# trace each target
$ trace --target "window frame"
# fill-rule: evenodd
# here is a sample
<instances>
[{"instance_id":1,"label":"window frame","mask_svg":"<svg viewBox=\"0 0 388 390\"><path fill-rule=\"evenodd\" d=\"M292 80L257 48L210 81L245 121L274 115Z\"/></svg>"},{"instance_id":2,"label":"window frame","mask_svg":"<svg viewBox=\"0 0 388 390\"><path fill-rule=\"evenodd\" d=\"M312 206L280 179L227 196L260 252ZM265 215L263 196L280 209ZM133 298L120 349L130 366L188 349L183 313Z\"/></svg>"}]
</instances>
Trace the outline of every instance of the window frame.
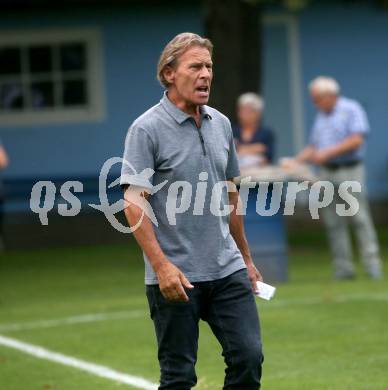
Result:
<instances>
[{"instance_id":1,"label":"window frame","mask_svg":"<svg viewBox=\"0 0 388 390\"><path fill-rule=\"evenodd\" d=\"M34 45L57 45L63 43L70 43L74 41L79 41L85 44L87 64L85 74L85 79L87 83L87 102L86 107L56 107L45 109L39 111L28 109L17 110L10 112L0 112L0 127L13 126L32 126L40 124L92 121L100 121L104 119L105 115L104 87L103 82L103 64L101 39L101 35L98 28L91 28L73 29L63 28L61 29L47 29L15 31L0 31L0 47L15 46L20 47ZM22 72L23 83L25 82L24 78L30 75Z\"/></svg>"}]
</instances>

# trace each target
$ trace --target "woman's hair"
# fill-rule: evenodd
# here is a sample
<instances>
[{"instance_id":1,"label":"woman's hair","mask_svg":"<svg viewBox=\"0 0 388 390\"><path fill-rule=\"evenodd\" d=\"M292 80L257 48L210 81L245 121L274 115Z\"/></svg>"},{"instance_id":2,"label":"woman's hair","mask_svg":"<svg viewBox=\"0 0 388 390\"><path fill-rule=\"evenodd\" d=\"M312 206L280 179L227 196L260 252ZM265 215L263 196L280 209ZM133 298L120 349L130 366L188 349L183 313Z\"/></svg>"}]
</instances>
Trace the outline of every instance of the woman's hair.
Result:
<instances>
[{"instance_id":1,"label":"woman's hair","mask_svg":"<svg viewBox=\"0 0 388 390\"><path fill-rule=\"evenodd\" d=\"M256 111L261 112L263 111L264 107L264 100L258 94L251 92L250 92L240 95L237 101L237 105L238 107L247 105L249 106Z\"/></svg>"}]
</instances>

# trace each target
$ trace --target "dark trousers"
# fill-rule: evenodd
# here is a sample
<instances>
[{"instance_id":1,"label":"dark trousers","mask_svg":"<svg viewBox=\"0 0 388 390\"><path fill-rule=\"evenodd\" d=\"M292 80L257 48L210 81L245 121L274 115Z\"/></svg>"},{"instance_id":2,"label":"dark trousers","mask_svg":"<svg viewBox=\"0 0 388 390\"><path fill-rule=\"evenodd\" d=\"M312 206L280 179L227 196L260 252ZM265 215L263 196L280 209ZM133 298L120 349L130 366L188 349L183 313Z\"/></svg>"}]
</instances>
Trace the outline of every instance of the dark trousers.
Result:
<instances>
[{"instance_id":1,"label":"dark trousers","mask_svg":"<svg viewBox=\"0 0 388 390\"><path fill-rule=\"evenodd\" d=\"M224 360L226 364L224 390L256 390L260 388L261 368L263 360L261 344L259 320L254 298L246 270L242 269L225 278L214 281L194 283L195 288L186 291L189 297L189 302L169 302L162 296L158 284L146 287L151 316L154 322L158 346L158 356L161 372L161 376L159 390L190 390L197 382L195 367L197 356L199 329L199 319L207 321L222 347Z\"/></svg>"}]
</instances>

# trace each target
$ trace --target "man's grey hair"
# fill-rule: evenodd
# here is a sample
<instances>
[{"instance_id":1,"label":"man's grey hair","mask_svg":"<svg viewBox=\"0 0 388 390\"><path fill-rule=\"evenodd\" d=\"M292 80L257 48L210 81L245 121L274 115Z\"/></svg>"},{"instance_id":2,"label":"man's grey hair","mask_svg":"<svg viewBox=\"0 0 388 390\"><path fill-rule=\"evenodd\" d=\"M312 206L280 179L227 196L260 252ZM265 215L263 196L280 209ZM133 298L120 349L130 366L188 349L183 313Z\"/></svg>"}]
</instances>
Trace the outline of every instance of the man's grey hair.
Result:
<instances>
[{"instance_id":1,"label":"man's grey hair","mask_svg":"<svg viewBox=\"0 0 388 390\"><path fill-rule=\"evenodd\" d=\"M237 105L238 107L243 106L248 106L258 112L262 112L264 108L264 101L261 96L258 95L258 94L251 92L250 92L240 95L237 101Z\"/></svg>"},{"instance_id":2,"label":"man's grey hair","mask_svg":"<svg viewBox=\"0 0 388 390\"><path fill-rule=\"evenodd\" d=\"M174 67L175 66L180 55L182 55L189 47L196 46L207 48L211 56L213 49L213 45L209 39L205 38L193 33L188 32L184 32L179 34L172 39L165 47L162 52L157 66L157 78L162 86L168 88L169 84L165 78L164 75L165 68L168 66Z\"/></svg>"},{"instance_id":3,"label":"man's grey hair","mask_svg":"<svg viewBox=\"0 0 388 390\"><path fill-rule=\"evenodd\" d=\"M319 76L312 80L309 84L309 91L312 92L312 90L316 91L316 92L324 94L326 93L338 95L340 91L340 87L337 81L333 78L325 76Z\"/></svg>"}]
</instances>

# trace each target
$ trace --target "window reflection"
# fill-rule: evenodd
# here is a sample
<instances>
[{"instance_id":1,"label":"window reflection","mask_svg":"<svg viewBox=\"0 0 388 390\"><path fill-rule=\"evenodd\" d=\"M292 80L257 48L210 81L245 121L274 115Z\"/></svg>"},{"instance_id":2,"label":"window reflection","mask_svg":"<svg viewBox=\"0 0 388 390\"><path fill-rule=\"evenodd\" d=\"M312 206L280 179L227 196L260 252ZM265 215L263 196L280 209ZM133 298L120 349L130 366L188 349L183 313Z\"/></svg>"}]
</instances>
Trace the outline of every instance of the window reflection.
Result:
<instances>
[{"instance_id":1,"label":"window reflection","mask_svg":"<svg viewBox=\"0 0 388 390\"><path fill-rule=\"evenodd\" d=\"M36 111L44 109L60 109L83 106L88 106L88 89L86 47L85 42L68 42L44 44L34 43L18 47L8 46L0 47L0 112L19 110L32 110Z\"/></svg>"},{"instance_id":2,"label":"window reflection","mask_svg":"<svg viewBox=\"0 0 388 390\"><path fill-rule=\"evenodd\" d=\"M23 90L21 82L9 82L0 84L0 110L19 110L23 108L24 104Z\"/></svg>"},{"instance_id":3,"label":"window reflection","mask_svg":"<svg viewBox=\"0 0 388 390\"><path fill-rule=\"evenodd\" d=\"M49 107L53 107L54 103L54 90L52 82L36 82L31 84L30 92L31 96L31 105L33 109L41 109Z\"/></svg>"},{"instance_id":4,"label":"window reflection","mask_svg":"<svg viewBox=\"0 0 388 390\"><path fill-rule=\"evenodd\" d=\"M61 60L60 62L61 70L66 72L67 71L85 70L86 66L86 59L85 46L81 43L76 43L72 44L68 44L60 46L60 56Z\"/></svg>"}]
</instances>

